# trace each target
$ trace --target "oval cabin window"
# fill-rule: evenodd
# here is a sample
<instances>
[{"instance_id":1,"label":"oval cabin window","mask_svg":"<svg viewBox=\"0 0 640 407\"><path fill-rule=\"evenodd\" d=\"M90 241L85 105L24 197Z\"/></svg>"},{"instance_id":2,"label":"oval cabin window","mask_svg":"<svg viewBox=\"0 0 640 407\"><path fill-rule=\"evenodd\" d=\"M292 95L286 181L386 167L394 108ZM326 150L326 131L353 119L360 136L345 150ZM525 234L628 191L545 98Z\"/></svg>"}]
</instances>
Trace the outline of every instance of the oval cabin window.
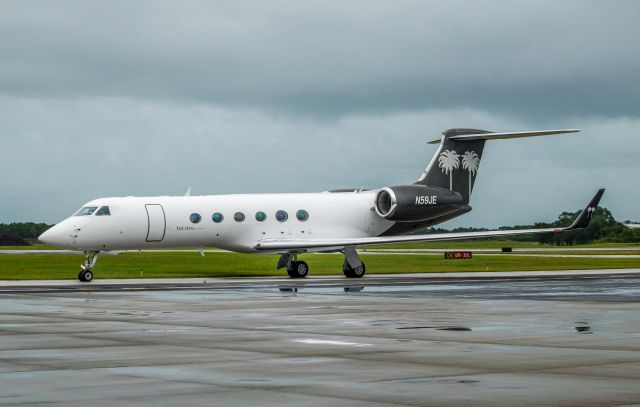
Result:
<instances>
[{"instance_id":1,"label":"oval cabin window","mask_svg":"<svg viewBox=\"0 0 640 407\"><path fill-rule=\"evenodd\" d=\"M288 215L286 211L282 210L278 210L276 213L276 219L280 222L284 222L288 219Z\"/></svg>"},{"instance_id":2,"label":"oval cabin window","mask_svg":"<svg viewBox=\"0 0 640 407\"><path fill-rule=\"evenodd\" d=\"M309 217L309 215L307 211L301 209L296 212L296 216L299 221L306 221Z\"/></svg>"}]
</instances>

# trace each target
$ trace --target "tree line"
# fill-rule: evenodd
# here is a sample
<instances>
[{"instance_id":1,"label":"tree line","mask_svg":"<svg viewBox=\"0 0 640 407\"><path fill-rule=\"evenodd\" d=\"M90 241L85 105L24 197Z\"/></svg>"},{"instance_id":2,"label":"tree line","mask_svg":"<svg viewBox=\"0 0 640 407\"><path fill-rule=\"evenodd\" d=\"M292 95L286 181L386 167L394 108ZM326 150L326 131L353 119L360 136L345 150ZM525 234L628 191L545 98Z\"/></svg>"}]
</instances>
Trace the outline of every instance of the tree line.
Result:
<instances>
[{"instance_id":1,"label":"tree line","mask_svg":"<svg viewBox=\"0 0 640 407\"><path fill-rule=\"evenodd\" d=\"M38 223L28 222L26 223L14 223L6 224L0 223L0 245L5 246L27 246L33 243L37 243L37 237L52 226L44 223Z\"/></svg>"}]
</instances>

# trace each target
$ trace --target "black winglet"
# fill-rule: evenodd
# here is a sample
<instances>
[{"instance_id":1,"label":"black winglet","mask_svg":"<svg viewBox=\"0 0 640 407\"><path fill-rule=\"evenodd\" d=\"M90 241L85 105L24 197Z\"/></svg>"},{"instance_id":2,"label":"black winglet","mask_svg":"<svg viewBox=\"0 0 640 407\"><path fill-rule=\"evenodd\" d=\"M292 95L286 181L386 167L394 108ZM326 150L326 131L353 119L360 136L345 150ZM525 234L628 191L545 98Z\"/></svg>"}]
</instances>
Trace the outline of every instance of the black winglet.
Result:
<instances>
[{"instance_id":1,"label":"black winglet","mask_svg":"<svg viewBox=\"0 0 640 407\"><path fill-rule=\"evenodd\" d=\"M600 188L597 192L593 197L589 203L582 211L572 224L565 230L573 230L582 228L587 227L594 213L605 190L604 188Z\"/></svg>"}]
</instances>

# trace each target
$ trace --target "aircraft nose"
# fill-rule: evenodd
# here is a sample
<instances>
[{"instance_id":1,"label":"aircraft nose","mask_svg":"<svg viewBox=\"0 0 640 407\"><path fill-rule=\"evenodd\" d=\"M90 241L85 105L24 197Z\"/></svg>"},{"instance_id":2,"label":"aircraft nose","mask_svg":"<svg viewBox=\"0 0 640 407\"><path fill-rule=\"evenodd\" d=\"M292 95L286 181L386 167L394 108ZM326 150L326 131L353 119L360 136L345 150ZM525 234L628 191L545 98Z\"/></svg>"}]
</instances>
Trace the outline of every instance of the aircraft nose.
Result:
<instances>
[{"instance_id":1,"label":"aircraft nose","mask_svg":"<svg viewBox=\"0 0 640 407\"><path fill-rule=\"evenodd\" d=\"M54 246L62 246L65 241L64 236L59 225L55 225L41 234L38 238L39 241L44 244Z\"/></svg>"}]
</instances>

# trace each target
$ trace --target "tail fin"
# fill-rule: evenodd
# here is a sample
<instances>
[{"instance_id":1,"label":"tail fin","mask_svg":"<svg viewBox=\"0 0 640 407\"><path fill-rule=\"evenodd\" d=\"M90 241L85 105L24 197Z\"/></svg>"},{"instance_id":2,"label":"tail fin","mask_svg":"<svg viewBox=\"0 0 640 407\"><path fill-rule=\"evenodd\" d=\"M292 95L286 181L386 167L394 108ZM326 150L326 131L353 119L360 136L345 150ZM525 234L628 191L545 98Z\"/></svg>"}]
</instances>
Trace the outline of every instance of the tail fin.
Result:
<instances>
[{"instance_id":1,"label":"tail fin","mask_svg":"<svg viewBox=\"0 0 640 407\"><path fill-rule=\"evenodd\" d=\"M465 203L469 203L470 198L481 160L485 142L490 140L539 136L577 132L577 129L553 130L501 133L496 133L483 130L455 128L444 131L441 139L432 141L431 144L440 143L440 147L432 159L427 168L416 184L420 184L452 190L461 194Z\"/></svg>"},{"instance_id":2,"label":"tail fin","mask_svg":"<svg viewBox=\"0 0 640 407\"><path fill-rule=\"evenodd\" d=\"M438 149L421 178L416 183L455 191L462 195L464 202L468 204L481 159L485 143L485 139L462 140L458 141L451 138L460 135L472 135L493 134L489 131L474 129L449 129L444 132Z\"/></svg>"}]
</instances>

